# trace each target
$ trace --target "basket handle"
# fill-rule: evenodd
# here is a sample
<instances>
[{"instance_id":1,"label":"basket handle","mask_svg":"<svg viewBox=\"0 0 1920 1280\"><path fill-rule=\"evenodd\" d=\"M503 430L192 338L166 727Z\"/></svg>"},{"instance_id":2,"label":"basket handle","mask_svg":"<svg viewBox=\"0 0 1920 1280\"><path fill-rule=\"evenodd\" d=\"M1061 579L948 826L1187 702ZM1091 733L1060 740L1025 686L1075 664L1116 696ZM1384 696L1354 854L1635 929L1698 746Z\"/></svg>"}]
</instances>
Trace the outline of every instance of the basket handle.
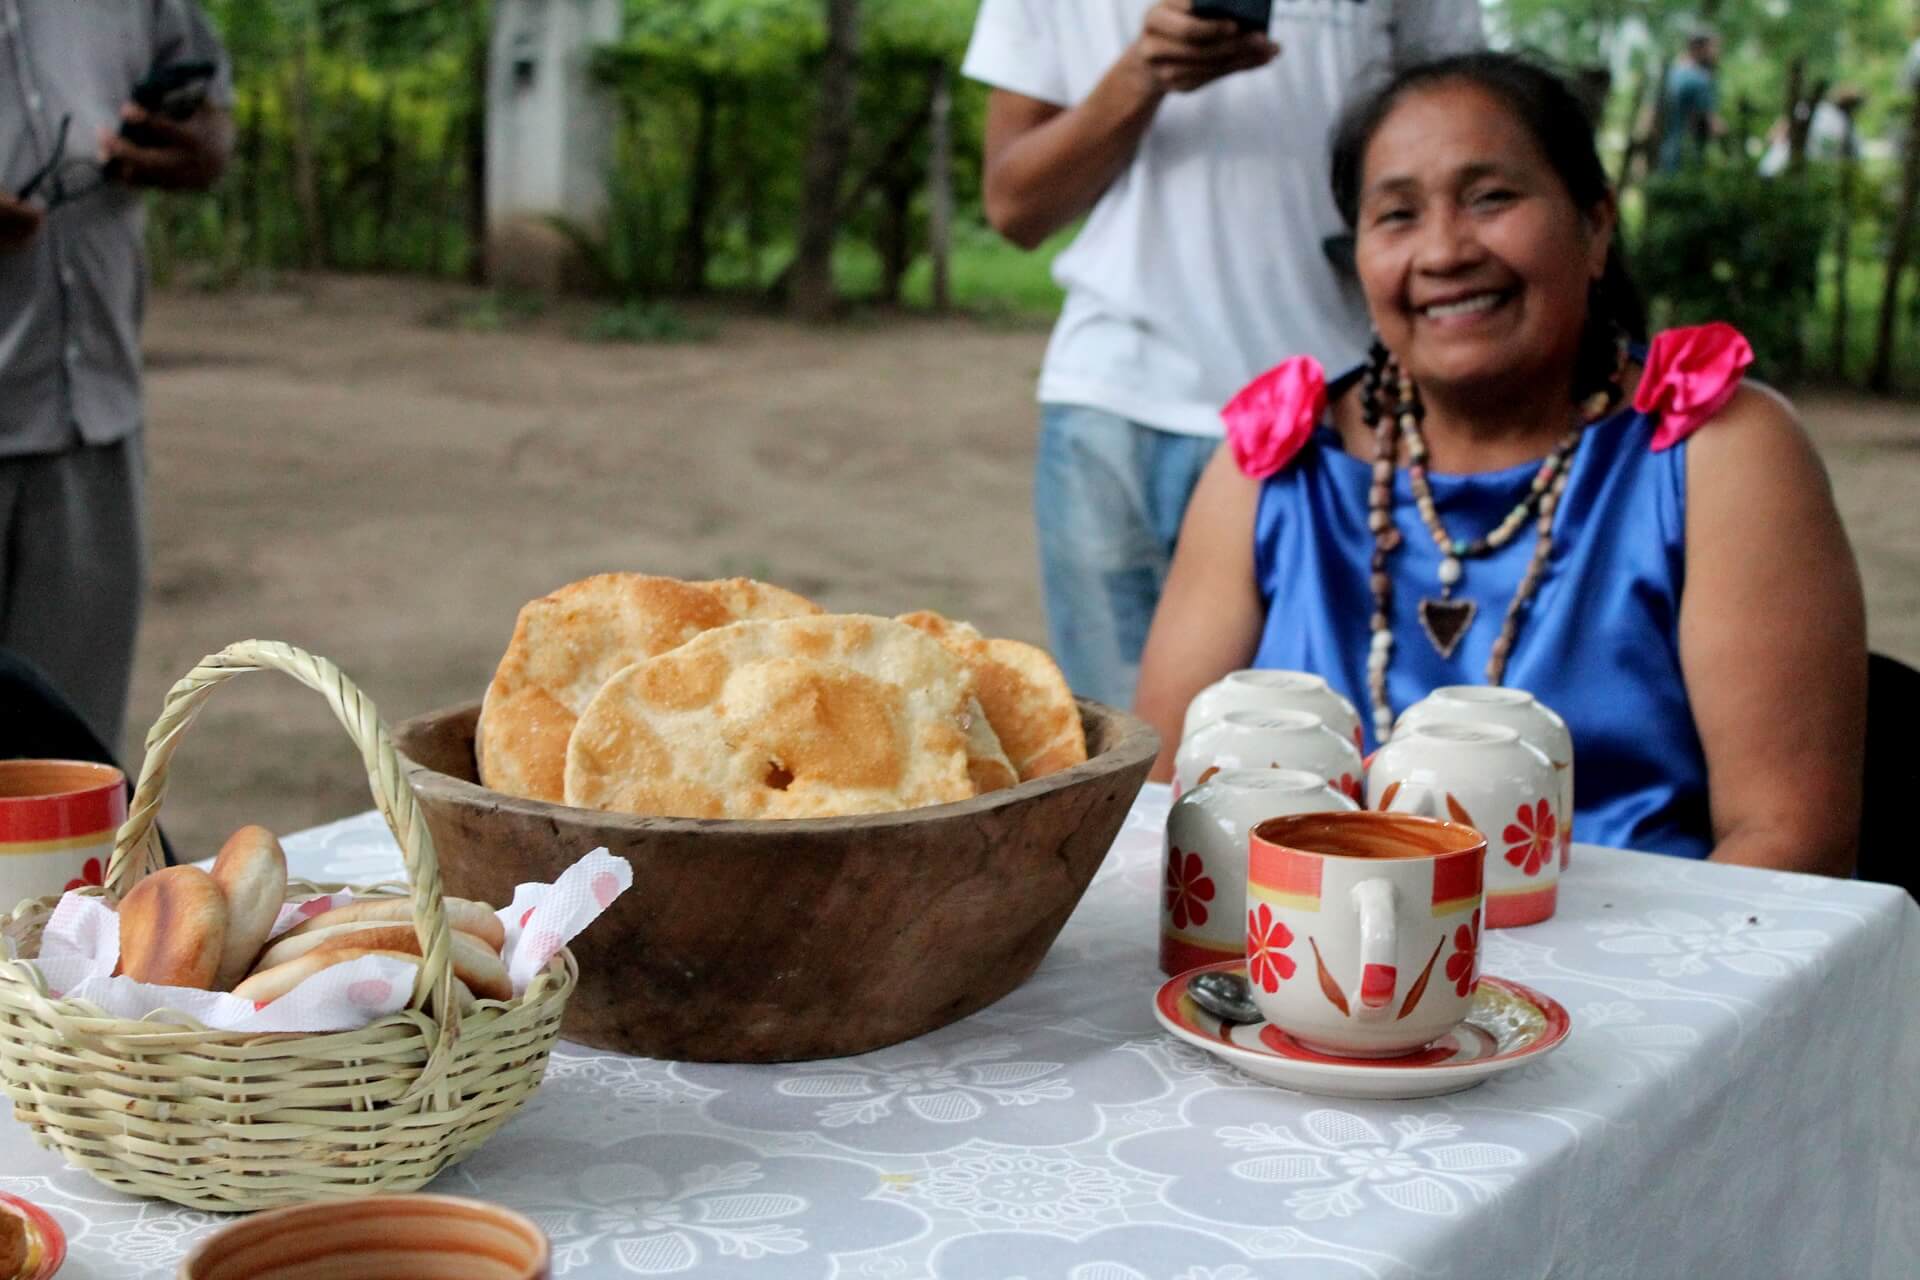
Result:
<instances>
[{"instance_id":1,"label":"basket handle","mask_svg":"<svg viewBox=\"0 0 1920 1280\"><path fill-rule=\"evenodd\" d=\"M360 751L375 802L400 846L412 889L413 921L423 952L410 1007L422 1011L431 999L443 1032L435 1057L458 1037L459 1013L441 879L433 840L397 757L388 732L372 702L330 661L281 642L242 641L204 659L168 692L161 714L147 734L142 770L126 822L119 830L104 880L107 900L114 905L142 878L163 865L164 857L152 828L168 781L171 756L216 685L248 672L271 669L283 672L323 696Z\"/></svg>"}]
</instances>

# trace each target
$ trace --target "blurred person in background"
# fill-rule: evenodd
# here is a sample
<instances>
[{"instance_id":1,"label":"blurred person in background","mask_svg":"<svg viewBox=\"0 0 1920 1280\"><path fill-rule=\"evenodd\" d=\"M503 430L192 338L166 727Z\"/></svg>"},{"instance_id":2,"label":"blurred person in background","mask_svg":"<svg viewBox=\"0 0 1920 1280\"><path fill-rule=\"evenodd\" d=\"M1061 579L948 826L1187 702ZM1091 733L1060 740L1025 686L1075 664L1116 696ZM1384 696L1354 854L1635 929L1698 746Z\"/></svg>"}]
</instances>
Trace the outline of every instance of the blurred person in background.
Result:
<instances>
[{"instance_id":1,"label":"blurred person in background","mask_svg":"<svg viewBox=\"0 0 1920 1280\"><path fill-rule=\"evenodd\" d=\"M0 0L0 644L45 674L109 747L120 745L146 570L140 335L146 285L143 189L203 190L219 179L231 150L231 81L223 48L193 0L130 0L110 6L67 0ZM199 81L205 102L184 120L141 109L131 100L137 85L196 62L214 65Z\"/></svg>"},{"instance_id":2,"label":"blurred person in background","mask_svg":"<svg viewBox=\"0 0 1920 1280\"><path fill-rule=\"evenodd\" d=\"M1723 136L1727 130L1718 112L1717 68L1721 45L1717 33L1705 27L1695 29L1687 38L1685 51L1668 73L1664 88L1658 161L1661 172L1671 172L1703 162L1709 143Z\"/></svg>"},{"instance_id":3,"label":"blurred person in background","mask_svg":"<svg viewBox=\"0 0 1920 1280\"><path fill-rule=\"evenodd\" d=\"M1084 216L1086 222L1053 269L1067 296L1040 373L1041 428L1035 478L1036 516L1051 648L1076 692L1117 706L1131 703L1140 656L1192 489L1222 435L1219 408L1278 351L1304 351L1341 368L1359 361L1368 329L1361 295L1342 272L1347 240L1325 183L1329 129L1348 94L1413 56L1478 47L1483 37L1476 0L1275 5L1264 28L1196 14L1190 0L984 0L962 71L992 86L985 136L984 200L987 218L1005 238L1029 250Z\"/></svg>"},{"instance_id":4,"label":"blurred person in background","mask_svg":"<svg viewBox=\"0 0 1920 1280\"><path fill-rule=\"evenodd\" d=\"M1859 159L1859 146L1851 120L1866 98L1864 92L1854 85L1840 85L1812 106L1808 119L1804 155L1810 161L1833 161L1844 157ZM1769 130L1767 147L1756 169L1762 177L1775 177L1786 171L1791 161L1791 123L1783 117Z\"/></svg>"}]
</instances>

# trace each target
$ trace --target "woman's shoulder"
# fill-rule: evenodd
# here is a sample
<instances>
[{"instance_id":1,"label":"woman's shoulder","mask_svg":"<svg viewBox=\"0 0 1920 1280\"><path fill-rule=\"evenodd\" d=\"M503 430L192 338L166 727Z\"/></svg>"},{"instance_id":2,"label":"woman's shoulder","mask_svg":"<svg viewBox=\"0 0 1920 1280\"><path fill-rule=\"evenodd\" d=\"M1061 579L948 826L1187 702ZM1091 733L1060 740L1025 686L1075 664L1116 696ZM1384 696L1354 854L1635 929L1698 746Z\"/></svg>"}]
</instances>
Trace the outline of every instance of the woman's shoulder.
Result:
<instances>
[{"instance_id":1,"label":"woman's shoulder","mask_svg":"<svg viewBox=\"0 0 1920 1280\"><path fill-rule=\"evenodd\" d=\"M1328 400L1327 380L1322 365L1311 356L1296 356L1280 363L1252 380L1220 410L1228 447L1242 475L1260 481L1285 469L1311 444L1316 428L1325 417Z\"/></svg>"},{"instance_id":2,"label":"woman's shoulder","mask_svg":"<svg viewBox=\"0 0 1920 1280\"><path fill-rule=\"evenodd\" d=\"M1655 423L1650 446L1656 453L1671 449L1711 424L1725 424L1771 418L1782 412L1790 423L1791 410L1779 396L1744 377L1755 356L1748 340L1729 324L1715 323L1664 330L1648 344L1632 407Z\"/></svg>"}]
</instances>

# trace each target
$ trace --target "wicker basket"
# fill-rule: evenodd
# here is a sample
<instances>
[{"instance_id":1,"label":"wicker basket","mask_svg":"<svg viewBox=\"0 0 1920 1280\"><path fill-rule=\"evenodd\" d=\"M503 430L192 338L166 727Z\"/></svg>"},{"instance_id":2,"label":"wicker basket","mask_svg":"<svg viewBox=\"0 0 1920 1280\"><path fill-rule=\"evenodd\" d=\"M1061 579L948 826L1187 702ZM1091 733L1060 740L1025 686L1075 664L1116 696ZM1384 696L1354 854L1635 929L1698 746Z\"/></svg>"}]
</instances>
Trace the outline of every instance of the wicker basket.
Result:
<instances>
[{"instance_id":1,"label":"wicker basket","mask_svg":"<svg viewBox=\"0 0 1920 1280\"><path fill-rule=\"evenodd\" d=\"M162 861L153 826L176 745L216 684L250 671L278 669L323 695L361 751L375 800L399 842L412 886L413 915L425 955L409 1008L351 1033L261 1035L209 1030L183 1015L162 1013L137 1021L113 1017L84 1002L51 998L34 966L0 960L0 1083L37 1141L117 1190L213 1211L250 1211L308 1200L416 1189L482 1144L537 1087L578 974L572 954L563 949L523 995L509 1002L471 1001L454 982L440 876L433 843L375 707L331 663L287 645L249 640L206 659L173 688L147 739L143 772L108 868L104 894L113 903ZM57 897L26 903L0 923L22 957L34 957Z\"/></svg>"}]
</instances>

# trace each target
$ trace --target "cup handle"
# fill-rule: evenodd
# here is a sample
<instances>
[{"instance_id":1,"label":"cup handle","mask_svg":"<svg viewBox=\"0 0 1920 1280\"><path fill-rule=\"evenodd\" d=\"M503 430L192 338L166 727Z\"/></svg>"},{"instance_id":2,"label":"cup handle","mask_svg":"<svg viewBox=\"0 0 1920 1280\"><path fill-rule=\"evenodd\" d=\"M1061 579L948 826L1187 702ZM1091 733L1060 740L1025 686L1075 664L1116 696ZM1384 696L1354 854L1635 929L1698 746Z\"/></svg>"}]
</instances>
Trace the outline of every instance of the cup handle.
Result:
<instances>
[{"instance_id":1,"label":"cup handle","mask_svg":"<svg viewBox=\"0 0 1920 1280\"><path fill-rule=\"evenodd\" d=\"M1356 1017L1365 1020L1382 1018L1392 1005L1397 985L1397 929L1393 885L1385 879L1370 879L1353 886L1352 897L1359 916L1361 969L1358 989L1350 1001Z\"/></svg>"},{"instance_id":2,"label":"cup handle","mask_svg":"<svg viewBox=\"0 0 1920 1280\"><path fill-rule=\"evenodd\" d=\"M1442 819L1447 817L1441 792L1435 788L1419 783L1401 781L1393 786L1387 803L1382 806L1382 811L1400 813Z\"/></svg>"}]
</instances>

